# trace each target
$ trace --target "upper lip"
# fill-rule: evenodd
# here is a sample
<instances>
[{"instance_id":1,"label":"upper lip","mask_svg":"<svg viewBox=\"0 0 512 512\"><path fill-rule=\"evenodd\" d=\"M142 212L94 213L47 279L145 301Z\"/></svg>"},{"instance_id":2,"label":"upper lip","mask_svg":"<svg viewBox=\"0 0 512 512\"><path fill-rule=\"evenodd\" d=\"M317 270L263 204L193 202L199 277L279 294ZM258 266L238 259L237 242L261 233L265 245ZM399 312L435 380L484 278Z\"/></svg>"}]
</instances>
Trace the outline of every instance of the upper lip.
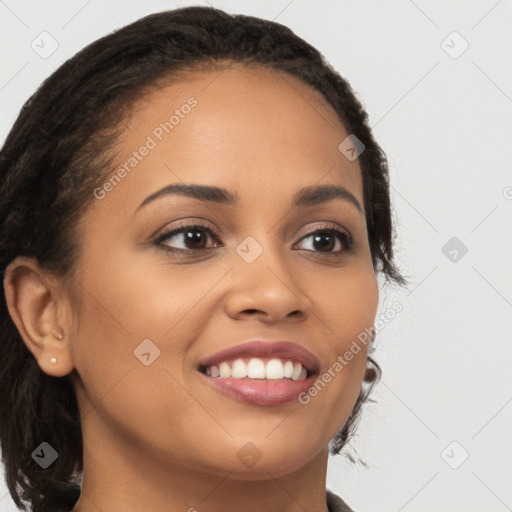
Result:
<instances>
[{"instance_id":1,"label":"upper lip","mask_svg":"<svg viewBox=\"0 0 512 512\"><path fill-rule=\"evenodd\" d=\"M309 351L303 347L291 341L279 341L273 342L261 340L254 340L241 343L216 353L200 361L199 366L206 367L220 364L221 362L244 357L273 357L285 359L292 359L302 364L310 374L318 373L319 365L318 359Z\"/></svg>"}]
</instances>

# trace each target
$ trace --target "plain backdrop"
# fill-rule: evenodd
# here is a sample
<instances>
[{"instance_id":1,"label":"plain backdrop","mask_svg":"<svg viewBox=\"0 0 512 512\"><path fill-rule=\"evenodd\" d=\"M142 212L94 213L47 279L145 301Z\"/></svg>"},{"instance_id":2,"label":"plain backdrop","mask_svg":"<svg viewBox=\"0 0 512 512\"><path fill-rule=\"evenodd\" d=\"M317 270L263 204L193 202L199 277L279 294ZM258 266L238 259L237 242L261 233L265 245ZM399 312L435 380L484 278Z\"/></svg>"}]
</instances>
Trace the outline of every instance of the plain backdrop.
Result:
<instances>
[{"instance_id":1,"label":"plain backdrop","mask_svg":"<svg viewBox=\"0 0 512 512\"><path fill-rule=\"evenodd\" d=\"M387 288L381 294L380 314L398 300L404 309L379 332L376 357L383 369L383 378L374 396L377 402L367 405L357 436L350 445L370 466L354 465L342 456L330 457L326 486L342 496L357 512L457 512L500 512L512 509L512 440L512 387L510 383L510 362L512 358L512 172L510 152L512 144L512 2L508 0L455 1L439 0L336 1L332 0L216 1L207 2L71 0L66 2L0 0L0 143L4 140L23 103L58 66L90 42L149 13L187 5L212 5L230 12L258 16L285 24L321 51L330 62L349 81L368 112L375 137L389 157L392 199L398 230L397 246L398 262L412 283L407 289ZM50 56L42 56L32 49L43 31L49 33L59 46ZM3 482L0 486L0 512L16 510Z\"/></svg>"}]
</instances>

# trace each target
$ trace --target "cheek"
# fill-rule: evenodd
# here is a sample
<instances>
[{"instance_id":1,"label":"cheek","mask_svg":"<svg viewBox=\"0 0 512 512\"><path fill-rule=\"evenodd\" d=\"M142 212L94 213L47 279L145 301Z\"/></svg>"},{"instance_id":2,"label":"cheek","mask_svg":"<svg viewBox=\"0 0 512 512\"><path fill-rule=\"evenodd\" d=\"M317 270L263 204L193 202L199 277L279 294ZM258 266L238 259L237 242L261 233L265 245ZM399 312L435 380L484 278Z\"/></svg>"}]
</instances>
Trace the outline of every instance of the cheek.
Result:
<instances>
[{"instance_id":1,"label":"cheek","mask_svg":"<svg viewBox=\"0 0 512 512\"><path fill-rule=\"evenodd\" d=\"M182 345L175 335L183 335L177 328L166 337L162 334L169 331L177 319L185 314L186 308L177 292L172 300L164 298L165 292L161 283L152 287L144 277L134 272L124 274L123 279L116 279L111 272L107 287L99 280L96 285L89 279L87 288L89 292L82 294L73 355L75 365L82 382L77 392L85 420L96 424L100 416L102 423L106 423L120 435L125 435L135 442L148 442L148 448L153 443L147 440L148 432L163 445L178 437L187 438L188 433L185 418L189 415L200 413L200 409L183 386L182 362L184 358ZM143 363L144 357L138 347L148 338L154 345L144 345L149 350L151 363L147 366ZM182 314L173 315L173 308ZM175 420L178 410L180 420Z\"/></svg>"},{"instance_id":2,"label":"cheek","mask_svg":"<svg viewBox=\"0 0 512 512\"><path fill-rule=\"evenodd\" d=\"M338 352L344 351L349 346L353 340L358 340L359 335L363 336L373 325L378 307L379 297L379 292L377 280L373 272L365 268L356 267L349 269L337 278L322 279L308 285L310 290L317 289L313 302L318 309L318 316L322 321L326 331L333 337L333 341ZM361 342L362 351L366 348Z\"/></svg>"},{"instance_id":3,"label":"cheek","mask_svg":"<svg viewBox=\"0 0 512 512\"><path fill-rule=\"evenodd\" d=\"M318 290L319 280L316 281L317 292L314 301L318 308L315 312L326 338L322 340L326 349L326 362L316 382L300 400L312 418L328 418L324 425L326 437L333 436L346 420L360 392L366 368L370 336L378 306L379 294L378 284L375 276L371 270L361 269L352 271L347 270L338 280L322 280L322 290ZM314 285L310 283L312 291Z\"/></svg>"},{"instance_id":4,"label":"cheek","mask_svg":"<svg viewBox=\"0 0 512 512\"><path fill-rule=\"evenodd\" d=\"M337 345L337 360L351 375L345 385L352 390L354 402L359 390L365 373L368 350L371 339L371 330L374 323L379 301L379 291L377 281L373 272L364 272L356 275L352 281L348 281L345 289L345 293L341 299L336 322L336 330L342 334Z\"/></svg>"},{"instance_id":5,"label":"cheek","mask_svg":"<svg viewBox=\"0 0 512 512\"><path fill-rule=\"evenodd\" d=\"M90 400L95 403L103 396L116 397L119 405L128 415L135 411L135 421L142 422L166 404L172 408L184 402L183 393L173 376L182 381L183 367L186 363L186 352L189 341L203 323L196 316L205 309L196 307L205 293L218 279L217 275L204 276L201 281L192 265L180 270L178 275L158 265L155 271L145 271L145 265L139 260L130 261L116 258L104 253L101 259L91 257L78 279L82 285L78 321L74 329L76 341L73 346L74 362ZM144 365L140 346L150 351L151 365ZM137 409L147 403L149 408L144 415L138 417ZM117 410L115 404L112 411L115 415Z\"/></svg>"},{"instance_id":6,"label":"cheek","mask_svg":"<svg viewBox=\"0 0 512 512\"><path fill-rule=\"evenodd\" d=\"M134 255L111 254L100 260L92 261L82 278L87 284L98 304L91 303L87 313L89 317L100 317L105 319L105 327L120 331L117 336L130 336L133 341L154 337L160 339L169 337L176 324L188 323L188 312L202 311L202 300L224 272L226 267L212 269L205 267L200 269L195 265L166 265L165 259L151 249L147 252Z\"/></svg>"}]
</instances>

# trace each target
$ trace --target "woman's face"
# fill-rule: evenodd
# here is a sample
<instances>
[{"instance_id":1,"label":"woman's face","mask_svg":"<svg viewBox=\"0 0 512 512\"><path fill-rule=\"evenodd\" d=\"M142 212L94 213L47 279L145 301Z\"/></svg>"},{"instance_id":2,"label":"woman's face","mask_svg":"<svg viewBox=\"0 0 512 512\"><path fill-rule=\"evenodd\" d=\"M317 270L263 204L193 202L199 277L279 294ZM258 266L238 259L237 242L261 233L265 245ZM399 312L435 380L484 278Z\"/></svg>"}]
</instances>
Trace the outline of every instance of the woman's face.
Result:
<instances>
[{"instance_id":1,"label":"woman's face","mask_svg":"<svg viewBox=\"0 0 512 512\"><path fill-rule=\"evenodd\" d=\"M116 451L133 455L140 466L181 467L247 479L288 474L303 467L321 452L346 421L360 390L366 364L366 345L347 363L344 355L358 335L373 324L378 304L378 288L367 239L360 166L343 155L337 147L349 135L326 102L317 93L296 78L278 72L238 66L228 70L192 74L183 81L145 95L129 120L110 183L102 186L82 219L81 252L73 282L78 298L69 337L72 360L79 377L74 382L81 411L85 443L95 443L91 458ZM277 391L245 399L220 390L198 365L219 352L250 340L289 341L309 351L317 363L316 379L330 371L331 379L309 400L289 399L290 387L302 385L292 379L272 384ZM302 189L327 185L343 187L356 201L341 197L294 206L295 197ZM161 191L170 185L216 187L237 195L237 204L218 201L222 194L210 193L208 199ZM349 249L341 235L324 231L332 228L348 232L354 243ZM180 228L185 230L165 238L164 233ZM230 388L241 394L239 381ZM338 355L346 362L339 371ZM284 354L283 362L296 357Z\"/></svg>"}]
</instances>

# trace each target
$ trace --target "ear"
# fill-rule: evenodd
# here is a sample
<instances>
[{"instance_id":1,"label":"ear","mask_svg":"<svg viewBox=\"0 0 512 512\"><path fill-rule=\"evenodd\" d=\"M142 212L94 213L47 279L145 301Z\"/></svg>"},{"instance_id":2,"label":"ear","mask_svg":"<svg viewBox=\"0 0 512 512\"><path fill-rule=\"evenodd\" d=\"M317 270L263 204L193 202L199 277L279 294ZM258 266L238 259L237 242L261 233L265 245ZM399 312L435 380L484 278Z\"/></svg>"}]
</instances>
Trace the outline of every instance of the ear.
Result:
<instances>
[{"instance_id":1,"label":"ear","mask_svg":"<svg viewBox=\"0 0 512 512\"><path fill-rule=\"evenodd\" d=\"M69 338L70 324L65 317L67 299L63 287L57 278L46 270L41 268L35 258L18 257L9 264L6 270L4 280L4 287L8 310L26 346L34 356L42 370L49 375L57 377L66 375L72 371L74 367L71 355ZM51 363L50 358L56 358L56 363Z\"/></svg>"}]
</instances>

